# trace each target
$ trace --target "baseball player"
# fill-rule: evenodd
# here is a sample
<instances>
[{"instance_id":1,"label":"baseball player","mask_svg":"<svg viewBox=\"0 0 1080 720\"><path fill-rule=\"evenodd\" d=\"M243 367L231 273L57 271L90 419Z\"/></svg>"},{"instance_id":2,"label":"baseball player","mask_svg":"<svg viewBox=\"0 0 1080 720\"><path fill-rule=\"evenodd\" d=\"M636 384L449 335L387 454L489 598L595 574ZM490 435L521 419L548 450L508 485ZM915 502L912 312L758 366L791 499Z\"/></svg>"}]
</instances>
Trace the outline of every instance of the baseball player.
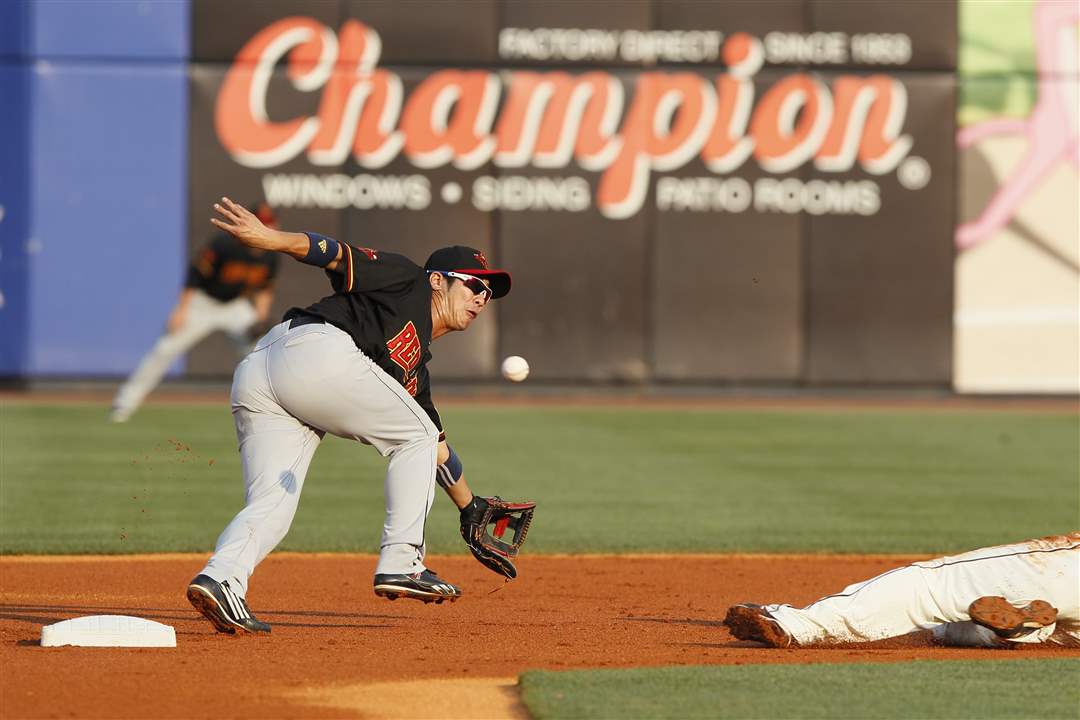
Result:
<instances>
[{"instance_id":1,"label":"baseball player","mask_svg":"<svg viewBox=\"0 0 1080 720\"><path fill-rule=\"evenodd\" d=\"M438 602L459 598L461 590L425 566L425 521L433 501L436 477L461 511L462 533L477 559L513 578L512 557L531 519L531 508L505 510L497 535L513 526L516 542L483 543L484 529L502 500L474 497L464 479L461 459L446 442L440 417L433 403L427 366L432 340L469 327L493 299L504 297L512 286L509 272L490 268L482 252L458 245L434 251L422 269L402 255L349 245L315 233L282 232L268 227L246 209L223 197L212 222L251 247L283 253L325 270L334 293L305 308L293 308L256 345L235 371L231 400L246 490L246 505L221 533L212 557L188 586L187 599L222 632L268 632L271 626L254 618L245 600L250 574L288 533L313 455L325 433L370 444L389 460L385 481L386 512L374 582L375 594L392 599L402 597Z\"/></svg>"},{"instance_id":2,"label":"baseball player","mask_svg":"<svg viewBox=\"0 0 1080 720\"><path fill-rule=\"evenodd\" d=\"M1009 647L1014 643L1054 642L1071 645L1080 641L1080 531L1015 544L984 548L958 555L914 563L857 583L799 609L786 604L740 604L729 608L724 623L737 639L758 641L774 647L882 640L929 628L937 641L947 645Z\"/></svg>"},{"instance_id":3,"label":"baseball player","mask_svg":"<svg viewBox=\"0 0 1080 720\"><path fill-rule=\"evenodd\" d=\"M251 349L253 329L266 322L273 299L273 282L278 269L279 257L276 253L244 246L227 233L219 233L204 246L190 266L184 288L167 321L166 331L115 395L109 417L112 422L125 422L133 415L144 399L158 384L173 361L214 331L221 330L229 337L241 355ZM252 207L253 211L266 227L276 227L276 217L268 204L262 203Z\"/></svg>"}]
</instances>

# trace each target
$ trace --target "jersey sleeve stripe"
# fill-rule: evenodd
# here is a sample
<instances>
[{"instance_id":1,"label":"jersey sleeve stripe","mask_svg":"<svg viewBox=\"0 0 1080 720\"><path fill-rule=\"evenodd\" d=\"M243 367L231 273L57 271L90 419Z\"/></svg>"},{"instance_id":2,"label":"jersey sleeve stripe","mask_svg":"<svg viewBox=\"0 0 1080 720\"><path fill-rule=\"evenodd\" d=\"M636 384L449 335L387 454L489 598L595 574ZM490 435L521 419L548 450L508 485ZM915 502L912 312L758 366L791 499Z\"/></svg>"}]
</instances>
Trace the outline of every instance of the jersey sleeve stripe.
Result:
<instances>
[{"instance_id":1,"label":"jersey sleeve stripe","mask_svg":"<svg viewBox=\"0 0 1080 720\"><path fill-rule=\"evenodd\" d=\"M353 250L347 243L344 247L343 255L346 262L345 277L346 281L345 286L345 292L352 292L354 285Z\"/></svg>"}]
</instances>

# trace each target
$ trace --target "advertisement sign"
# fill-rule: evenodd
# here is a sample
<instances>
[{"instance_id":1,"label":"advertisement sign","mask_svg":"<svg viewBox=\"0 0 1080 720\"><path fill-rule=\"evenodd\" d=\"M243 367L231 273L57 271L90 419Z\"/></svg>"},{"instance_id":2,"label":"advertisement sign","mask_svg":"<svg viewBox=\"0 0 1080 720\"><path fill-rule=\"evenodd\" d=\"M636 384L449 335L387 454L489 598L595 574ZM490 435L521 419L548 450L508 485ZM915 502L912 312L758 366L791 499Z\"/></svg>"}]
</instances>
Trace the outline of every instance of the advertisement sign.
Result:
<instances>
[{"instance_id":1,"label":"advertisement sign","mask_svg":"<svg viewBox=\"0 0 1080 720\"><path fill-rule=\"evenodd\" d=\"M442 374L485 378L502 350L530 357L536 378L547 379L948 383L951 357L954 97L949 73L955 64L955 10L950 3L917 4L913 12L843 2L774 2L763 16L758 3L620 2L531 3L244 3L194 4L191 143L191 216L193 224L219 194L266 197L289 227L308 227L423 258L431 248L459 242L477 246L516 273L513 300L485 323L480 355L452 344ZM294 305L314 301L326 281L293 267Z\"/></svg>"}]
</instances>

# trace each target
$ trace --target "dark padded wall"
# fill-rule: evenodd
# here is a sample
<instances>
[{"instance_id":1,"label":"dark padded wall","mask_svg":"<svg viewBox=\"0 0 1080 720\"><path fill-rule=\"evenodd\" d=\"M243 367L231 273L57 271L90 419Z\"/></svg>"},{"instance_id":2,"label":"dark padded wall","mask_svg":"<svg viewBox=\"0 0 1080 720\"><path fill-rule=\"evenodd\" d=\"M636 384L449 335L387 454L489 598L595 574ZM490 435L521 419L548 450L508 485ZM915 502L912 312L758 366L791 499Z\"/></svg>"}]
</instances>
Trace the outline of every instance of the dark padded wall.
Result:
<instances>
[{"instance_id":1,"label":"dark padded wall","mask_svg":"<svg viewBox=\"0 0 1080 720\"><path fill-rule=\"evenodd\" d=\"M494 379L500 357L517 353L530 359L533 380L757 383L829 385L855 383L945 385L951 381L953 264L956 13L953 3L860 3L843 0L692 0L480 0L464 3L418 0L283 0L218 2L194 0L189 217L192 249L206 239L210 203L223 193L245 201L262 196L267 175L392 176L423 184L431 200L425 209L279 207L286 229L315 229L361 245L407 254L421 264L432 248L455 243L474 245L514 273L514 292L494 305L468 333L449 336L433 346L437 378ZM806 72L829 88L839 75L888 74L905 89L901 132L914 140L903 164L877 176L858 165L842 174L815 169L812 158L784 172L769 172L753 157L725 174L711 171L697 155L672 169L649 171L649 190L641 208L623 220L605 217L595 203L602 172L584 169L573 160L563 167L498 167L493 161L467 171L450 164L419 169L401 153L383 168L364 168L351 158L338 167L313 166L303 153L281 166L247 169L228 157L213 129L214 105L225 72L244 43L269 23L292 15L317 19L336 34L350 17L377 31L382 44L378 67L402 78L405 106L419 83L447 67L498 73L501 90L494 125L505 108L510 72L606 72L623 85L622 128L643 72L695 73L712 84L728 71L720 53L703 62L633 61L619 55L578 59L501 56L501 30L574 29L610 32L688 31L714 33L720 44L736 32L750 33L767 48L787 48L787 57L766 53L765 64L753 77L755 110L773 84ZM485 209L474 203L474 182L505 182L512 178L585 182L590 206L579 212L562 209ZM871 184L880 207L872 214L785 209L760 200L761 188L786 180L811 188L816 180L842 187ZM322 272L285 260L274 313L315 300L329 289ZM276 119L315 115L322 92L293 89L281 63L267 94L267 114ZM902 61L869 60L850 51L844 59L812 60L791 48L825 38L828 33L864 48L908 49ZM188 373L214 376L230 372L236 356L220 337L195 349ZM693 184L705 208L670 202L675 182ZM447 185L460 187L460 200L447 200Z\"/></svg>"},{"instance_id":2,"label":"dark padded wall","mask_svg":"<svg viewBox=\"0 0 1080 720\"><path fill-rule=\"evenodd\" d=\"M930 183L916 193L900 186L895 173L877 179L889 200L874 217L812 217L808 219L808 334L807 380L814 383L847 382L949 383L951 379L952 343L953 249L955 166L952 144L954 133L953 83L950 77L931 76L906 79L909 110L906 130L920 139L919 154L933 159Z\"/></svg>"}]
</instances>

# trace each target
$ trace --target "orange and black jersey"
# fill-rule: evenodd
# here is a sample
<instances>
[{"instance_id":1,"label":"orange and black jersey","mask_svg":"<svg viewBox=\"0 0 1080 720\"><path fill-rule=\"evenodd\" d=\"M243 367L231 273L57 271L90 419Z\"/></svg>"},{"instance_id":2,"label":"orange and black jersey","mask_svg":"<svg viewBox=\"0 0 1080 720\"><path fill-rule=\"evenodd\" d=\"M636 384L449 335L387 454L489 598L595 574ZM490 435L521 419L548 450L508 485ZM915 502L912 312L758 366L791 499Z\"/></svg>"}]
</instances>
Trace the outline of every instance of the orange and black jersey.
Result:
<instances>
[{"instance_id":1,"label":"orange and black jersey","mask_svg":"<svg viewBox=\"0 0 1080 720\"><path fill-rule=\"evenodd\" d=\"M214 237L200 252L190 266L186 286L199 289L219 301L228 302L240 296L248 295L271 286L277 272L280 258L279 253L254 250L243 245L230 235L223 233Z\"/></svg>"},{"instance_id":2,"label":"orange and black jersey","mask_svg":"<svg viewBox=\"0 0 1080 720\"><path fill-rule=\"evenodd\" d=\"M335 271L327 271L334 293L305 308L292 308L284 316L285 321L304 316L319 318L349 334L362 352L405 387L441 432L441 421L432 401L427 363L431 358L430 348L432 330L431 309L432 293L425 270L403 255L350 246L342 243L342 257Z\"/></svg>"}]
</instances>

